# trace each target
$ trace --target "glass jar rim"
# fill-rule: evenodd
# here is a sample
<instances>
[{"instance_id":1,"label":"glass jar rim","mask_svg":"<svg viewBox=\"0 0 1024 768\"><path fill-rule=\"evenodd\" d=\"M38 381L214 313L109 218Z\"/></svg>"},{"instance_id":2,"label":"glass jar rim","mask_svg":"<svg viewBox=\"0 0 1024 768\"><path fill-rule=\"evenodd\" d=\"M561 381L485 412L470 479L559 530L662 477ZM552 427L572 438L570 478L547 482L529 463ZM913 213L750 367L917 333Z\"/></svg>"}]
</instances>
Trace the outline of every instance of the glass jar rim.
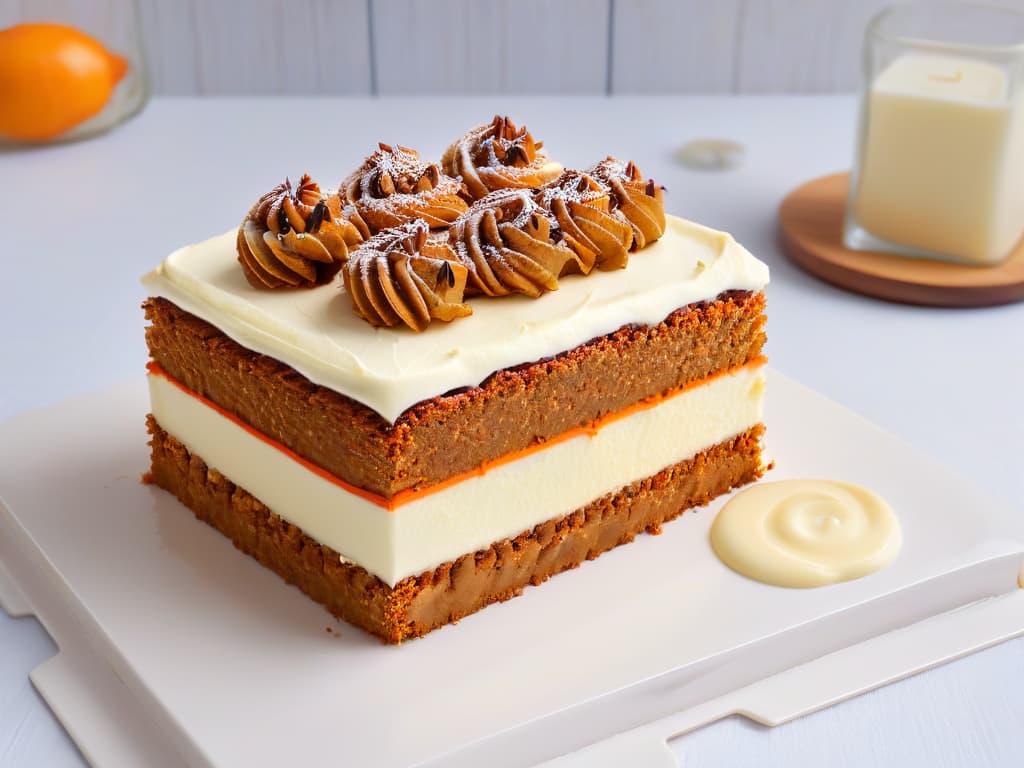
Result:
<instances>
[{"instance_id":1,"label":"glass jar rim","mask_svg":"<svg viewBox=\"0 0 1024 768\"><path fill-rule=\"evenodd\" d=\"M871 18L866 29L866 36L877 41L891 42L914 47L992 54L1024 55L1024 12L1016 9L992 3L982 2L964 2L960 0L943 0L926 3L912 0L893 3L885 7ZM983 43L936 39L909 34L889 32L884 29L885 24L899 14L918 9L925 11L979 11L1016 19L1020 23L1022 32L1018 41L1011 43Z\"/></svg>"}]
</instances>

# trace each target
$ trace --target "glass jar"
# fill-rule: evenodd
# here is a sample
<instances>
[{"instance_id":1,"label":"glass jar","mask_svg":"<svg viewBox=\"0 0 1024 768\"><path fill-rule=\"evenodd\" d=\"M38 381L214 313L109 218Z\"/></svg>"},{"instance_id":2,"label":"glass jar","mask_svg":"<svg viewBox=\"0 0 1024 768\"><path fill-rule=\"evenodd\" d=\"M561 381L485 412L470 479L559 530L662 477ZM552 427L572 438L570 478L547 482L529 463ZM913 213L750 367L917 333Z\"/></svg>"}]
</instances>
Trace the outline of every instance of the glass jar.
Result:
<instances>
[{"instance_id":1,"label":"glass jar","mask_svg":"<svg viewBox=\"0 0 1024 768\"><path fill-rule=\"evenodd\" d=\"M29 55L52 56L54 40L75 39L75 30L94 39L110 57L112 90L102 89L99 94L66 93L75 87L74 78L62 78L58 84L52 85L39 81L36 87L53 87L55 96L62 101L76 101L77 111L88 111L92 114L53 136L30 137L4 135L0 130L0 145L10 145L78 140L105 131L139 112L148 99L148 84L138 0L23 0L23 2L0 2L0 32L22 25L54 24L69 28L45 35L22 36L19 45L19 56ZM100 103L98 111L89 105ZM26 132L32 133L34 127L30 125ZM69 107L72 116L77 113ZM47 133L44 127L39 133Z\"/></svg>"},{"instance_id":2,"label":"glass jar","mask_svg":"<svg viewBox=\"0 0 1024 768\"><path fill-rule=\"evenodd\" d=\"M897 4L881 12L868 25L864 46L864 73L856 162L851 178L844 237L846 247L989 266L1011 255L1024 233L1024 14L1008 9L958 2Z\"/></svg>"}]
</instances>

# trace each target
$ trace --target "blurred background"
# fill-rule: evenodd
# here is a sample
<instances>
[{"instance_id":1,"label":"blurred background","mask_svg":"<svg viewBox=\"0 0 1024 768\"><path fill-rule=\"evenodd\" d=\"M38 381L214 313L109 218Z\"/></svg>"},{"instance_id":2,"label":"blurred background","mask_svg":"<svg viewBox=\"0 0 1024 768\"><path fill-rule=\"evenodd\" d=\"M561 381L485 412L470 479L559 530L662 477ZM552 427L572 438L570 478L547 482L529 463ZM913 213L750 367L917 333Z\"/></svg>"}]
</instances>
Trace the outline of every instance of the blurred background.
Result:
<instances>
[{"instance_id":1,"label":"blurred background","mask_svg":"<svg viewBox=\"0 0 1024 768\"><path fill-rule=\"evenodd\" d=\"M505 93L558 94L833 92L857 88L863 30L869 18L887 3L883 0L144 0L3 0L0 4L0 27L49 14L62 19L80 18L84 28L109 26L102 17L125 20L127 8L137 7L139 31L149 63L151 92L155 95L256 95L301 94L367 95ZM1024 0L1001 0L1001 4L1024 9Z\"/></svg>"}]
</instances>

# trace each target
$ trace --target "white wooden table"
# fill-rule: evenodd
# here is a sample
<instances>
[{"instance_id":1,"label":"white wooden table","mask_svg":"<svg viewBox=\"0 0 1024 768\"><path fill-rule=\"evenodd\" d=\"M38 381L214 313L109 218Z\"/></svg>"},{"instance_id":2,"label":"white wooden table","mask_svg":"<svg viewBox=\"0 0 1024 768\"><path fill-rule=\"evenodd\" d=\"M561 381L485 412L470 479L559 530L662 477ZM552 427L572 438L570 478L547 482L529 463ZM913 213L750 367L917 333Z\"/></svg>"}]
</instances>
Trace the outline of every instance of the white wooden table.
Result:
<instances>
[{"instance_id":1,"label":"white wooden table","mask_svg":"<svg viewBox=\"0 0 1024 768\"><path fill-rule=\"evenodd\" d=\"M140 275L174 247L225 230L238 221L258 194L282 178L310 171L327 186L337 182L380 140L404 143L435 157L461 131L501 110L526 123L565 165L583 165L611 153L636 160L642 170L668 186L668 210L730 231L771 266L769 352L773 365L877 422L1024 509L1024 406L1024 305L978 310L939 310L892 305L842 292L797 271L777 249L775 213L783 194L807 178L849 167L853 140L855 100L847 96L814 97L514 98L354 100L157 100L130 124L92 142L25 152L0 152L0 212L4 235L0 297L0 419L144 372ZM686 767L724 765L1024 766L1024 637L770 731L733 717L676 741L673 746ZM50 639L34 620L12 620L0 612L0 766L75 766L82 758L27 681L27 672L55 651ZM746 161L736 170L718 173L691 172L674 163L673 153L683 141L701 137L731 138L748 146ZM0 445L0 460L18 446Z\"/></svg>"}]
</instances>

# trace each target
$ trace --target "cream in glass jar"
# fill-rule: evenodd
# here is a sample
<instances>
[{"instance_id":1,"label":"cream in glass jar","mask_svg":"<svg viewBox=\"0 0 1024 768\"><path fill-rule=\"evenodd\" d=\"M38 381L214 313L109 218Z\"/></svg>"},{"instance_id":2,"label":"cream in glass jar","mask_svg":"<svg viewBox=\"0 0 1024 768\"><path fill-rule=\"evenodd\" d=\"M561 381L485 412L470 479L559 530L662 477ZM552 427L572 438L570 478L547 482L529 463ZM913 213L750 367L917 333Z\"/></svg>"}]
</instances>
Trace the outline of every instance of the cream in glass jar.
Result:
<instances>
[{"instance_id":1,"label":"cream in glass jar","mask_svg":"<svg viewBox=\"0 0 1024 768\"><path fill-rule=\"evenodd\" d=\"M1021 42L1024 46L1024 16L980 6L939 4L923 6L896 6L875 19L869 29L866 51L867 81L863 98L858 166L852 180L845 239L848 247L951 259L981 265L998 263L1011 253L1024 231L1024 47L934 41L898 34L902 26L927 31L930 23L944 17L955 31L961 12L974 20L960 28L966 39L983 34L986 18L992 35L1013 37L1014 28L1001 17L1003 13L1020 22Z\"/></svg>"}]
</instances>

